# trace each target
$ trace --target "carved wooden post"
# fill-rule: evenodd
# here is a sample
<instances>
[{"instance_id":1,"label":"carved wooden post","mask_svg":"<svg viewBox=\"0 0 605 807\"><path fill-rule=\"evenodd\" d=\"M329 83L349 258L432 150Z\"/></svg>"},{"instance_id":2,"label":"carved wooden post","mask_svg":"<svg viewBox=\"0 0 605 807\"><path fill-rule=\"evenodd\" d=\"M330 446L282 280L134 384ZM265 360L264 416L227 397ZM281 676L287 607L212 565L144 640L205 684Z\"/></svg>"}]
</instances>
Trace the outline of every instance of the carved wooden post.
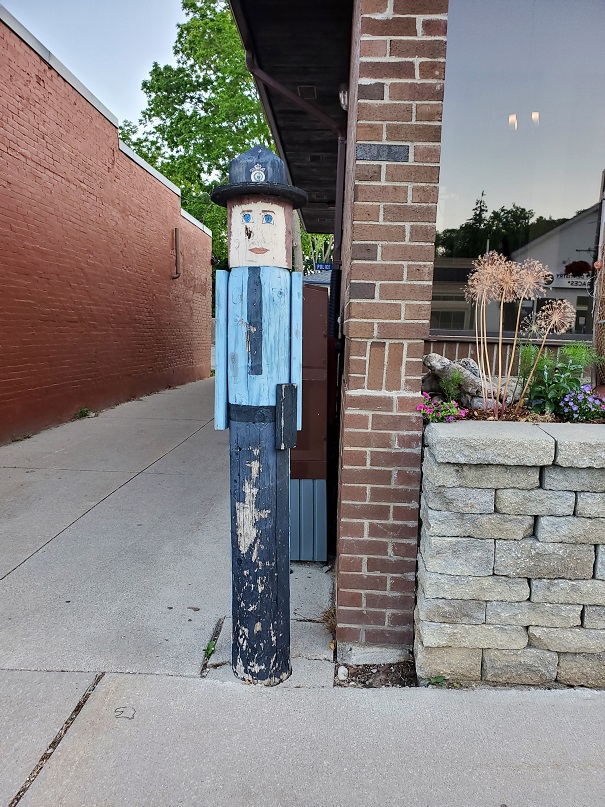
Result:
<instances>
[{"instance_id":1,"label":"carved wooden post","mask_svg":"<svg viewBox=\"0 0 605 807\"><path fill-rule=\"evenodd\" d=\"M232 584L232 664L235 675L248 682L276 685L291 675L290 650L289 531L289 449L295 446L296 431L302 426L302 274L291 274L293 209L307 202L306 193L286 183L285 164L270 151L258 145L231 161L228 185L214 189L212 200L228 208L229 272L217 271L216 282L215 429L230 429Z\"/></svg>"}]
</instances>

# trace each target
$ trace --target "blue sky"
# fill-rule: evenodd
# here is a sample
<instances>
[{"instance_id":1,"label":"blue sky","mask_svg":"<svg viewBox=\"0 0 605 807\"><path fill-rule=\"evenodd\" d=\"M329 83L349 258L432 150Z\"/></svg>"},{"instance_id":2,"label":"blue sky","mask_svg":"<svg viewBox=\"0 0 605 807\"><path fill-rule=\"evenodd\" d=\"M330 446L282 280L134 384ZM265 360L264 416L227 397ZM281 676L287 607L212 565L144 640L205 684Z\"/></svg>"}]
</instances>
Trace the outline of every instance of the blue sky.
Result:
<instances>
[{"instance_id":1,"label":"blue sky","mask_svg":"<svg viewBox=\"0 0 605 807\"><path fill-rule=\"evenodd\" d=\"M172 49L176 36L176 24L184 20L180 0L0 0L10 13L47 47L119 120L137 119L145 104L145 97L140 88L141 83L148 75L154 61L165 64L173 61Z\"/></svg>"}]
</instances>

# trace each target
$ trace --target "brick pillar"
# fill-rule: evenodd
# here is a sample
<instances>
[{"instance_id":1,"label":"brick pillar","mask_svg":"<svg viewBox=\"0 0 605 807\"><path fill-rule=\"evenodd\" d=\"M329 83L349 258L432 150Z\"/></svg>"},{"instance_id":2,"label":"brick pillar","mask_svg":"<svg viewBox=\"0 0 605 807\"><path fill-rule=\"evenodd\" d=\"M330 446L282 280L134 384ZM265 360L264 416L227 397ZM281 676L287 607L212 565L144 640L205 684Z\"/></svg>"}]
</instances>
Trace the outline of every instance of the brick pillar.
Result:
<instances>
[{"instance_id":1,"label":"brick pillar","mask_svg":"<svg viewBox=\"0 0 605 807\"><path fill-rule=\"evenodd\" d=\"M429 329L439 164L448 0L358 0L355 5L350 93L347 197L345 201L344 282L344 332L346 339L343 382L337 588L337 634L339 659L353 661L391 662L412 646L422 422L416 410L421 386L423 343Z\"/></svg>"}]
</instances>

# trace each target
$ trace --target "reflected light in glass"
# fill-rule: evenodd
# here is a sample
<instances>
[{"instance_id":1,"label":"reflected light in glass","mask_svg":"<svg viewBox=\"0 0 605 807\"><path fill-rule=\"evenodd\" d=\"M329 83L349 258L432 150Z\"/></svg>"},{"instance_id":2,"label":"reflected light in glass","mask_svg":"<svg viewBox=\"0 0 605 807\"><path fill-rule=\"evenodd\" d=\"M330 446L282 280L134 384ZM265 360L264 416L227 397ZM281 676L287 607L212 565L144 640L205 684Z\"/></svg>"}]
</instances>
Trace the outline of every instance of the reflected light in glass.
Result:
<instances>
[{"instance_id":1,"label":"reflected light in glass","mask_svg":"<svg viewBox=\"0 0 605 807\"><path fill-rule=\"evenodd\" d=\"M515 131L517 130L518 126L518 122L517 115L515 114L510 114L508 118L509 123L509 127Z\"/></svg>"},{"instance_id":2,"label":"reflected light in glass","mask_svg":"<svg viewBox=\"0 0 605 807\"><path fill-rule=\"evenodd\" d=\"M532 121L535 127L540 125L540 113L538 112L532 112Z\"/></svg>"}]
</instances>

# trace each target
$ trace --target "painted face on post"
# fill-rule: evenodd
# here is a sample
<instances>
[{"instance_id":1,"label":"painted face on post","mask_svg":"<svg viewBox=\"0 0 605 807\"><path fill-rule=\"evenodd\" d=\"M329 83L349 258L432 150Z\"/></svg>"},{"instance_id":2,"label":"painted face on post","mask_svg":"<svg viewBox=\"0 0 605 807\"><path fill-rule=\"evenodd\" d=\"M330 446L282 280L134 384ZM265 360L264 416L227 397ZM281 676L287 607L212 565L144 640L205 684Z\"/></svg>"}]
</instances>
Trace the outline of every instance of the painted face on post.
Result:
<instances>
[{"instance_id":1,"label":"painted face on post","mask_svg":"<svg viewBox=\"0 0 605 807\"><path fill-rule=\"evenodd\" d=\"M229 228L229 267L244 266L271 266L291 268L292 222L292 206L290 202L276 197L265 197L256 196L237 198L228 202Z\"/></svg>"}]
</instances>

